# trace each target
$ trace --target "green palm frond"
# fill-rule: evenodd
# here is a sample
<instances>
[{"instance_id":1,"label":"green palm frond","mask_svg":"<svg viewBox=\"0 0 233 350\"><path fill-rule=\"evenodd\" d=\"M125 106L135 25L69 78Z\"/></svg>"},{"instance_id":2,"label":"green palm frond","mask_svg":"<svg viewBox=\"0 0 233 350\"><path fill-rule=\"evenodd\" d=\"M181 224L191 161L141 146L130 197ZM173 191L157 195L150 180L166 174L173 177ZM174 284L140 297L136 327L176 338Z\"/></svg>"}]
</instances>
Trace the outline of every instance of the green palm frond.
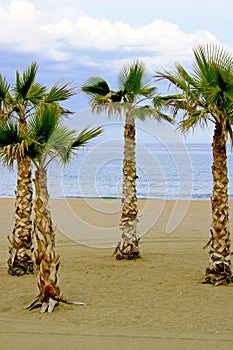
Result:
<instances>
[{"instance_id":1,"label":"green palm frond","mask_svg":"<svg viewBox=\"0 0 233 350\"><path fill-rule=\"evenodd\" d=\"M98 136L102 134L103 130L101 127L97 127L92 129L84 128L78 135L76 131L75 134L70 140L70 144L66 147L63 148L59 150L59 154L60 158L65 165L68 161L69 161L72 154L76 153L76 152L80 147L84 147L85 145L89 143L89 141Z\"/></svg>"},{"instance_id":2,"label":"green palm frond","mask_svg":"<svg viewBox=\"0 0 233 350\"><path fill-rule=\"evenodd\" d=\"M22 137L20 136L17 123L11 120L8 120L8 121L0 123L0 148L1 148L8 145L9 144L16 144L21 142L22 141Z\"/></svg>"},{"instance_id":3,"label":"green palm frond","mask_svg":"<svg viewBox=\"0 0 233 350\"><path fill-rule=\"evenodd\" d=\"M182 131L186 131L190 128L195 128L196 125L203 127L210 121L216 123L223 123L224 127L233 115L233 57L231 53L221 47L214 45L199 45L194 50L193 74L189 74L180 64L176 64L176 70L173 72L163 71L165 72L157 72L156 79L165 79L176 88L178 88L181 98L177 99L167 96L168 100L164 103L173 110L173 117L179 110L182 114L178 128ZM160 100L154 102L159 104Z\"/></svg>"},{"instance_id":4,"label":"green palm frond","mask_svg":"<svg viewBox=\"0 0 233 350\"><path fill-rule=\"evenodd\" d=\"M52 159L58 157L64 164L68 162L70 158L71 154L72 139L75 137L75 130L69 130L66 126L62 125L58 125L51 135L46 144L44 144L43 153L44 166L45 168L49 164L48 160L46 164L45 162L46 158L48 158Z\"/></svg>"},{"instance_id":5,"label":"green palm frond","mask_svg":"<svg viewBox=\"0 0 233 350\"><path fill-rule=\"evenodd\" d=\"M174 121L179 113L180 110L184 111L185 114L186 112L186 102L183 95L181 94L172 94L170 95L165 95L167 96L160 95L156 95L153 99L153 105L156 111L160 114L168 117L167 121L174 122ZM172 121L169 120L171 119Z\"/></svg>"},{"instance_id":6,"label":"green palm frond","mask_svg":"<svg viewBox=\"0 0 233 350\"><path fill-rule=\"evenodd\" d=\"M6 121L8 122L0 122L0 156L3 162L4 163L9 166L12 166L15 160L20 160L24 158L28 154L29 144L27 139L25 135L20 134L18 128L17 124L11 120Z\"/></svg>"},{"instance_id":7,"label":"green palm frond","mask_svg":"<svg viewBox=\"0 0 233 350\"><path fill-rule=\"evenodd\" d=\"M123 90L120 90L116 91L111 91L110 95L110 99L112 103L119 103L123 102L124 96L124 92Z\"/></svg>"},{"instance_id":8,"label":"green palm frond","mask_svg":"<svg viewBox=\"0 0 233 350\"><path fill-rule=\"evenodd\" d=\"M0 110L1 108L1 107L2 100L3 102L9 92L10 85L7 81L5 77L3 77L0 73Z\"/></svg>"},{"instance_id":9,"label":"green palm frond","mask_svg":"<svg viewBox=\"0 0 233 350\"><path fill-rule=\"evenodd\" d=\"M182 94L172 94L164 96L162 95L157 95L153 97L153 103L154 107L158 109L163 108L169 107L172 104L178 103L182 103L182 102L184 99Z\"/></svg>"},{"instance_id":10,"label":"green palm frond","mask_svg":"<svg viewBox=\"0 0 233 350\"><path fill-rule=\"evenodd\" d=\"M30 89L34 85L37 71L38 70L38 66L36 62L32 62L27 69L23 72L22 77L19 72L20 71L16 71L16 84L14 88L14 92L17 100L21 100L21 99L25 100L26 99Z\"/></svg>"},{"instance_id":11,"label":"green palm frond","mask_svg":"<svg viewBox=\"0 0 233 350\"><path fill-rule=\"evenodd\" d=\"M58 157L64 165L69 161L71 157L80 147L84 147L90 140L100 135L103 131L103 129L99 127L91 129L84 128L78 135L76 130L69 130L65 125L59 125L54 131L45 146L44 151L44 156L49 156L52 158Z\"/></svg>"},{"instance_id":12,"label":"green palm frond","mask_svg":"<svg viewBox=\"0 0 233 350\"><path fill-rule=\"evenodd\" d=\"M72 153L80 147L86 145L88 141L102 133L102 128L84 129L78 135L76 129L70 129L62 123L61 116L61 110L59 106L55 104L50 104L48 105L44 105L31 119L28 124L28 137L30 140L30 145L29 149L31 158L36 166L45 169L53 158L59 157L62 162L65 163L69 160Z\"/></svg>"},{"instance_id":13,"label":"green palm frond","mask_svg":"<svg viewBox=\"0 0 233 350\"><path fill-rule=\"evenodd\" d=\"M188 92L186 93L190 93L192 89L192 88L197 87L197 82L195 78L187 72L187 70L179 64L176 65L177 73L178 73L176 77L176 86L182 90Z\"/></svg>"},{"instance_id":14,"label":"green palm frond","mask_svg":"<svg viewBox=\"0 0 233 350\"><path fill-rule=\"evenodd\" d=\"M32 85L28 91L27 94L24 99L25 101L29 101L33 104L36 105L43 101L45 95L46 89L46 87L41 84L37 83L33 85Z\"/></svg>"},{"instance_id":15,"label":"green palm frond","mask_svg":"<svg viewBox=\"0 0 233 350\"><path fill-rule=\"evenodd\" d=\"M119 74L119 76L120 88L124 87L124 89L128 92L134 91L132 92L137 93L141 90L142 80L143 74L144 76L145 68L144 63L139 61L135 61L135 62L128 64L124 65L121 70Z\"/></svg>"},{"instance_id":16,"label":"green palm frond","mask_svg":"<svg viewBox=\"0 0 233 350\"><path fill-rule=\"evenodd\" d=\"M144 121L149 118L153 118L157 120L159 122L166 121L172 123L173 123L173 119L167 114L163 113L161 109L156 110L153 106L145 105L146 106L141 106L132 110L132 112L131 112L134 117L142 121Z\"/></svg>"},{"instance_id":17,"label":"green palm frond","mask_svg":"<svg viewBox=\"0 0 233 350\"><path fill-rule=\"evenodd\" d=\"M186 113L183 115L183 119L178 123L178 125L177 129L184 133L188 132L191 129L195 129L198 124L202 129L208 125L208 115L202 110L196 110L196 111L191 114L191 115Z\"/></svg>"},{"instance_id":18,"label":"green palm frond","mask_svg":"<svg viewBox=\"0 0 233 350\"><path fill-rule=\"evenodd\" d=\"M203 75L207 76L213 73L211 71L213 65L218 68L222 70L227 71L231 74L233 74L233 59L232 55L229 51L222 47L218 45L214 44L209 44L205 45L199 45L193 50L195 59L193 65L194 73L195 71L198 77ZM210 75L210 79L212 76Z\"/></svg>"},{"instance_id":19,"label":"green palm frond","mask_svg":"<svg viewBox=\"0 0 233 350\"><path fill-rule=\"evenodd\" d=\"M4 164L12 168L14 161L19 160L25 159L26 156L28 156L29 152L28 153L29 147L29 146L26 140L21 141L21 143L14 144L10 144L0 149L0 156Z\"/></svg>"},{"instance_id":20,"label":"green palm frond","mask_svg":"<svg viewBox=\"0 0 233 350\"><path fill-rule=\"evenodd\" d=\"M18 106L18 104L27 104L28 102L34 105L36 105L40 103L43 99L44 95L46 91L46 87L41 84L35 82L38 66L36 62L32 62L27 69L23 72L22 77L19 72L20 71L16 71L16 83L13 89L14 93L14 97L8 104L14 106L12 105Z\"/></svg>"},{"instance_id":21,"label":"green palm frond","mask_svg":"<svg viewBox=\"0 0 233 350\"><path fill-rule=\"evenodd\" d=\"M47 103L51 103L58 102L66 100L70 97L74 96L77 92L77 91L76 87L71 85L71 83L66 83L62 85L55 84L53 87L52 85L52 87L45 97L44 102Z\"/></svg>"},{"instance_id":22,"label":"green palm frond","mask_svg":"<svg viewBox=\"0 0 233 350\"><path fill-rule=\"evenodd\" d=\"M60 84L56 84L48 91L47 87L39 83L35 82L38 66L36 62L32 62L25 71L21 74L16 70L16 82L12 90L12 94L6 92L9 86L1 75L0 78L0 111L4 107L5 116L14 116L21 122L25 122L35 111L45 104L55 104L60 105L60 102L66 100L77 93L76 88L69 83ZM66 109L64 109L60 106L63 115L69 115L73 113ZM1 103L1 94L2 96L2 106Z\"/></svg>"},{"instance_id":23,"label":"green palm frond","mask_svg":"<svg viewBox=\"0 0 233 350\"><path fill-rule=\"evenodd\" d=\"M217 46L213 45L208 45L204 47L198 46L194 51L196 61L194 63L194 71L196 79L199 84L198 86L200 91L210 103L214 103L221 108L224 106L228 105L227 99L232 99L233 83L233 58L231 54L225 50Z\"/></svg>"},{"instance_id":24,"label":"green palm frond","mask_svg":"<svg viewBox=\"0 0 233 350\"><path fill-rule=\"evenodd\" d=\"M32 62L29 66L23 73L22 77L21 77L19 72L17 69L16 74L16 87L17 91L21 92L21 94L24 98L26 96L29 89L34 83L36 75L38 68L38 66L36 62Z\"/></svg>"},{"instance_id":25,"label":"green palm frond","mask_svg":"<svg viewBox=\"0 0 233 350\"><path fill-rule=\"evenodd\" d=\"M144 82L145 72L145 64L141 61L136 61L132 63L124 65L121 70L119 74L119 81L120 85L119 90L123 91L124 101L132 103L141 96L151 97L157 88L149 86L149 82Z\"/></svg>"},{"instance_id":26,"label":"green palm frond","mask_svg":"<svg viewBox=\"0 0 233 350\"><path fill-rule=\"evenodd\" d=\"M28 128L31 139L38 140L40 140L41 143L45 144L51 136L54 131L59 123L59 119L61 115L61 111L58 105L57 105L51 104L53 105L44 105L39 109L37 111L31 118L28 124Z\"/></svg>"},{"instance_id":27,"label":"green palm frond","mask_svg":"<svg viewBox=\"0 0 233 350\"><path fill-rule=\"evenodd\" d=\"M92 139L102 134L103 132L103 128L101 127L97 127L91 129L85 128L78 134L72 142L72 147L73 149L77 149L84 146Z\"/></svg>"},{"instance_id":28,"label":"green palm frond","mask_svg":"<svg viewBox=\"0 0 233 350\"><path fill-rule=\"evenodd\" d=\"M60 122L61 114L61 110L59 106L55 104L46 104L40 107L30 120L28 124L28 136L31 140L30 151L30 156L35 164L43 162L42 168L46 161L47 157L54 157L55 148L59 145L63 133L65 137L69 138L72 134L65 134L66 130L61 130Z\"/></svg>"},{"instance_id":29,"label":"green palm frond","mask_svg":"<svg viewBox=\"0 0 233 350\"><path fill-rule=\"evenodd\" d=\"M112 102L111 100L107 102L99 104L98 102L94 103L91 107L93 112L100 114L104 112L107 112L107 114L110 119L113 117L120 117L121 119L122 114L131 108L131 104L122 102Z\"/></svg>"},{"instance_id":30,"label":"green palm frond","mask_svg":"<svg viewBox=\"0 0 233 350\"><path fill-rule=\"evenodd\" d=\"M149 87L143 86L145 87L142 87L140 91L140 95L150 98L152 98L155 93L157 89L156 87L152 86L153 87Z\"/></svg>"},{"instance_id":31,"label":"green palm frond","mask_svg":"<svg viewBox=\"0 0 233 350\"><path fill-rule=\"evenodd\" d=\"M110 89L106 81L103 79L99 77L91 77L83 84L81 88L83 92L84 92L94 97L104 97L110 93Z\"/></svg>"},{"instance_id":32,"label":"green palm frond","mask_svg":"<svg viewBox=\"0 0 233 350\"><path fill-rule=\"evenodd\" d=\"M173 72L168 72L170 71L165 70L162 72L156 72L156 74L154 76L157 81L162 80L166 80L170 83L180 91L188 94L191 92L190 86L189 82L193 79L188 75L186 75L186 72L183 68L183 72L180 65L177 65L177 71Z\"/></svg>"}]
</instances>

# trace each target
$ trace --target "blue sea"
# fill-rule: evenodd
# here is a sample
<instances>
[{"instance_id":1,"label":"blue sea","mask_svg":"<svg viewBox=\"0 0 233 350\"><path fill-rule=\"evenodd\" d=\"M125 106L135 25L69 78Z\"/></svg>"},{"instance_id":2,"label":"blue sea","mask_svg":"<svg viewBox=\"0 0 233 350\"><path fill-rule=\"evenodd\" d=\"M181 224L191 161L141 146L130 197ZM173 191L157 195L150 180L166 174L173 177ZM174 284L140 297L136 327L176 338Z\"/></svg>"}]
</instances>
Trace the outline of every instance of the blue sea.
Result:
<instances>
[{"instance_id":1,"label":"blue sea","mask_svg":"<svg viewBox=\"0 0 233 350\"><path fill-rule=\"evenodd\" d=\"M137 198L171 199L200 199L205 200L211 198L212 188L212 174L211 170L212 162L212 154L211 145L207 144L169 144L165 145L157 143L142 143L136 146L137 172ZM121 197L122 183L123 143L116 140L112 140L88 146L82 149L72 157L71 161L66 166L62 166L59 162L54 161L48 169L48 186L51 198L57 198L68 197L72 198L85 197ZM14 193L16 184L16 169L10 170L0 164L0 197L14 197ZM229 147L228 152L229 186L229 197L233 200L233 154Z\"/></svg>"}]
</instances>

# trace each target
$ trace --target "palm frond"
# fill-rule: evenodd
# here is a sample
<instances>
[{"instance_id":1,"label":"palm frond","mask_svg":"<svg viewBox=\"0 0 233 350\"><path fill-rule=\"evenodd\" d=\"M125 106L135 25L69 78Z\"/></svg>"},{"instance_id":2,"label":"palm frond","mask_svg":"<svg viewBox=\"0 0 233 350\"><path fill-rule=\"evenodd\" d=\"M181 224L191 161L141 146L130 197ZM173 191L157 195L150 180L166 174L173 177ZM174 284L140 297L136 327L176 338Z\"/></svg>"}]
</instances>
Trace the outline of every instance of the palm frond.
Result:
<instances>
[{"instance_id":1,"label":"palm frond","mask_svg":"<svg viewBox=\"0 0 233 350\"><path fill-rule=\"evenodd\" d=\"M106 81L103 79L99 77L91 77L83 84L81 88L83 92L84 92L94 97L103 97L109 94L110 93L110 89Z\"/></svg>"},{"instance_id":2,"label":"palm frond","mask_svg":"<svg viewBox=\"0 0 233 350\"><path fill-rule=\"evenodd\" d=\"M40 140L41 143L46 143L51 136L54 131L59 123L59 119L61 115L61 111L58 105L54 104L46 105L42 105L40 109L38 109L36 113L32 116L28 124L28 131L30 136L32 140Z\"/></svg>"},{"instance_id":3,"label":"palm frond","mask_svg":"<svg viewBox=\"0 0 233 350\"><path fill-rule=\"evenodd\" d=\"M154 92L155 92L156 88L151 86L149 86L149 82L145 82L145 64L141 61L137 60L130 64L127 64L123 66L119 74L119 84L120 82L119 90L123 91L124 102L132 103L141 96L151 97Z\"/></svg>"},{"instance_id":4,"label":"palm frond","mask_svg":"<svg viewBox=\"0 0 233 350\"><path fill-rule=\"evenodd\" d=\"M156 120L159 122L166 121L172 123L173 123L173 119L167 114L163 113L161 109L156 109L152 106L146 105L145 106L141 106L132 110L132 112L131 112L134 117L142 121L144 121L149 118L151 118Z\"/></svg>"},{"instance_id":5,"label":"palm frond","mask_svg":"<svg viewBox=\"0 0 233 350\"><path fill-rule=\"evenodd\" d=\"M204 74L208 73L211 66L213 64L223 70L228 70L232 75L233 71L233 58L231 52L217 44L209 44L205 45L197 45L193 50L195 58L194 65L194 67L198 69Z\"/></svg>"},{"instance_id":6,"label":"palm frond","mask_svg":"<svg viewBox=\"0 0 233 350\"><path fill-rule=\"evenodd\" d=\"M103 132L103 128L101 127L97 127L91 129L85 128L78 134L72 142L72 147L73 149L77 149L84 146L92 139L102 134Z\"/></svg>"},{"instance_id":7,"label":"palm frond","mask_svg":"<svg viewBox=\"0 0 233 350\"><path fill-rule=\"evenodd\" d=\"M17 123L11 120L9 120L5 122L0 122L0 148L7 146L9 144L16 144L21 142L22 141L22 137L20 136Z\"/></svg>"},{"instance_id":8,"label":"palm frond","mask_svg":"<svg viewBox=\"0 0 233 350\"><path fill-rule=\"evenodd\" d=\"M20 142L22 143L12 144L10 144L0 149L0 156L4 164L10 167L12 167L15 160L19 161L26 158L25 157L29 155L28 149L29 151L29 146L26 140L24 140Z\"/></svg>"},{"instance_id":9,"label":"palm frond","mask_svg":"<svg viewBox=\"0 0 233 350\"><path fill-rule=\"evenodd\" d=\"M6 96L9 92L10 85L7 81L5 77L3 77L0 73L0 108L1 110L1 105L2 101L4 101L6 97Z\"/></svg>"},{"instance_id":10,"label":"palm frond","mask_svg":"<svg viewBox=\"0 0 233 350\"><path fill-rule=\"evenodd\" d=\"M102 128L96 128L89 130L85 129L78 134L75 129L70 129L61 122L61 111L59 106L55 104L45 104L31 119L28 124L28 137L30 140L30 156L34 163L39 167L45 169L51 160L57 157L64 163L68 161L74 150L88 143L89 140L97 136L102 132Z\"/></svg>"},{"instance_id":11,"label":"palm frond","mask_svg":"<svg viewBox=\"0 0 233 350\"><path fill-rule=\"evenodd\" d=\"M54 158L59 157L62 162L65 163L70 159L71 152L71 148L72 140L75 136L75 130L69 130L66 126L62 125L58 125L56 129L53 132L47 142L44 146L43 153L43 157L44 161L47 157Z\"/></svg>"},{"instance_id":12,"label":"palm frond","mask_svg":"<svg viewBox=\"0 0 233 350\"><path fill-rule=\"evenodd\" d=\"M79 148L84 146L92 139L96 137L102 133L103 129L99 127L91 129L84 128L78 135L76 130L70 130L65 126L60 125L56 129L51 136L46 145L44 149L44 156L47 155L54 158L58 156L62 163L65 164L69 161L73 153L75 153Z\"/></svg>"},{"instance_id":13,"label":"palm frond","mask_svg":"<svg viewBox=\"0 0 233 350\"><path fill-rule=\"evenodd\" d=\"M3 162L4 163L9 166L12 166L15 160L20 160L24 158L24 157L28 155L29 144L26 135L22 135L22 133L19 133L18 127L16 123L9 119L8 121L0 123L0 156Z\"/></svg>"},{"instance_id":14,"label":"palm frond","mask_svg":"<svg viewBox=\"0 0 233 350\"><path fill-rule=\"evenodd\" d=\"M66 83L62 85L55 84L53 87L52 85L52 87L45 97L44 102L47 103L51 103L58 102L66 100L70 97L74 96L77 92L77 91L76 87L71 85L71 83Z\"/></svg>"},{"instance_id":15,"label":"palm frond","mask_svg":"<svg viewBox=\"0 0 233 350\"><path fill-rule=\"evenodd\" d=\"M183 70L182 70L180 65L177 65L177 71L171 72L165 70L161 72L158 71L154 76L157 81L162 80L166 80L168 81L181 92L190 93L191 89L190 88L190 84L189 84L192 79L187 73L184 68Z\"/></svg>"},{"instance_id":16,"label":"palm frond","mask_svg":"<svg viewBox=\"0 0 233 350\"><path fill-rule=\"evenodd\" d=\"M67 139L69 143L63 147L57 148L56 150L62 162L65 164L69 161L71 156L81 147L83 147L87 144L88 144L90 140L102 134L103 133L103 129L101 127L97 127L92 129L84 128L78 135L76 131L74 131L73 136L71 134Z\"/></svg>"},{"instance_id":17,"label":"palm frond","mask_svg":"<svg viewBox=\"0 0 233 350\"><path fill-rule=\"evenodd\" d=\"M131 107L131 104L120 102L112 102L111 100L105 103L95 103L91 106L92 112L99 114L106 112L109 118L116 118L120 117L121 119L122 114L126 111Z\"/></svg>"},{"instance_id":18,"label":"palm frond","mask_svg":"<svg viewBox=\"0 0 233 350\"><path fill-rule=\"evenodd\" d=\"M193 73L190 74L178 63L174 72L170 72L166 71L157 73L156 76L158 80L165 79L181 92L182 98L177 100L168 97L167 105L173 108L173 113L180 111L183 115L178 127L182 132L186 132L188 129L193 128L197 125L204 127L210 121L216 123L222 123L222 125L226 125L233 115L233 57L230 52L216 45L206 45L199 45L192 51L194 52ZM154 102L159 104L159 100Z\"/></svg>"},{"instance_id":19,"label":"palm frond","mask_svg":"<svg viewBox=\"0 0 233 350\"><path fill-rule=\"evenodd\" d=\"M27 94L24 99L26 100L24 101L29 101L33 104L36 105L43 101L46 91L46 87L41 84L37 83L31 86L28 91Z\"/></svg>"},{"instance_id":20,"label":"palm frond","mask_svg":"<svg viewBox=\"0 0 233 350\"><path fill-rule=\"evenodd\" d=\"M121 88L125 87L124 88L127 92L134 91L136 94L141 88L142 78L145 72L145 66L143 62L137 60L132 63L124 65L121 70L119 74L120 89Z\"/></svg>"},{"instance_id":21,"label":"palm frond","mask_svg":"<svg viewBox=\"0 0 233 350\"><path fill-rule=\"evenodd\" d=\"M32 62L24 72L23 71L22 78L18 70L16 72L16 84L14 88L15 95L17 96L17 99L25 99L27 95L29 90L34 83L35 81L36 75L38 68L38 66L36 62Z\"/></svg>"},{"instance_id":22,"label":"palm frond","mask_svg":"<svg viewBox=\"0 0 233 350\"><path fill-rule=\"evenodd\" d=\"M206 127L208 123L209 118L205 111L201 110L196 110L195 112L190 115L186 113L183 115L183 119L178 123L178 125L177 129L184 133L188 132L191 129L195 129L198 124L201 128L202 128Z\"/></svg>"}]
</instances>

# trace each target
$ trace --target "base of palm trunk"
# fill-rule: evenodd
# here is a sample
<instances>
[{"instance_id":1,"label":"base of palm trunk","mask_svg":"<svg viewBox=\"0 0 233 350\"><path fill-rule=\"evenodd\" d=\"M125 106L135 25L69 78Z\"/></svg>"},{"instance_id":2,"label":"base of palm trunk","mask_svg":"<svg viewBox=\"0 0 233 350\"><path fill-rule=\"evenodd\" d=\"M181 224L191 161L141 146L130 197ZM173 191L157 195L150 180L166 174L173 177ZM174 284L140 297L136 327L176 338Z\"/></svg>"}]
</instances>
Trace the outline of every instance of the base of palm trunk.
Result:
<instances>
[{"instance_id":1,"label":"base of palm trunk","mask_svg":"<svg viewBox=\"0 0 233 350\"><path fill-rule=\"evenodd\" d=\"M117 260L121 260L125 259L126 260L133 260L141 257L138 245L138 240L136 245L134 241L133 243L127 242L120 242L115 249L113 254Z\"/></svg>"},{"instance_id":2,"label":"base of palm trunk","mask_svg":"<svg viewBox=\"0 0 233 350\"><path fill-rule=\"evenodd\" d=\"M85 303L81 302L75 302L64 299L59 297L60 298L50 298L46 301L42 301L39 297L37 299L27 306L26 307L25 309L27 309L30 311L35 309L40 308L40 312L43 313L47 312L49 313L53 312L55 306L56 306L60 303L65 303L70 305L74 305L85 306Z\"/></svg>"},{"instance_id":3,"label":"base of palm trunk","mask_svg":"<svg viewBox=\"0 0 233 350\"><path fill-rule=\"evenodd\" d=\"M34 263L30 257L26 255L22 258L17 258L16 256L12 263L12 258L8 259L8 273L13 276L21 276L27 274L34 274Z\"/></svg>"},{"instance_id":4,"label":"base of palm trunk","mask_svg":"<svg viewBox=\"0 0 233 350\"><path fill-rule=\"evenodd\" d=\"M221 285L225 285L229 284L233 282L233 278L230 267L225 265L226 264L218 264L216 267L211 269L209 268L206 269L206 273L202 281L203 284Z\"/></svg>"}]
</instances>

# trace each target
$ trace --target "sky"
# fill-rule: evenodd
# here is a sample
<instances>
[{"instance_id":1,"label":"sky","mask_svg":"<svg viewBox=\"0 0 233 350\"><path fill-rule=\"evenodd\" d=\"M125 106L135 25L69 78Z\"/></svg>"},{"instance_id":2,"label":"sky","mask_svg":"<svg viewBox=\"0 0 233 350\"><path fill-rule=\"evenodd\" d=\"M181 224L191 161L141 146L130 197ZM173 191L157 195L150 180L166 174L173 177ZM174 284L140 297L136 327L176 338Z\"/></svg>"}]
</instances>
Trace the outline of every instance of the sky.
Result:
<instances>
[{"instance_id":1,"label":"sky","mask_svg":"<svg viewBox=\"0 0 233 350\"><path fill-rule=\"evenodd\" d=\"M89 78L93 76L100 76L107 80L112 88L117 87L117 74L123 65L136 59L143 60L147 69L148 75L152 78L155 71L163 69L171 69L177 61L186 66L191 64L193 57L193 49L197 44L216 43L230 50L233 50L232 22L233 0L159 0L145 0L140 2L131 0L120 0L113 2L105 0L12 0L0 0L0 46L1 50L0 59L0 72L13 85L16 70L23 71L33 61L38 62L38 81L49 86L59 82L71 82L79 87ZM78 114L80 121L82 118L82 111L88 110L88 98L80 92L72 98L65 105ZM198 131L195 136L190 136L194 142L211 141L211 127L209 131ZM84 113L87 121L91 123L91 117Z\"/></svg>"}]
</instances>

